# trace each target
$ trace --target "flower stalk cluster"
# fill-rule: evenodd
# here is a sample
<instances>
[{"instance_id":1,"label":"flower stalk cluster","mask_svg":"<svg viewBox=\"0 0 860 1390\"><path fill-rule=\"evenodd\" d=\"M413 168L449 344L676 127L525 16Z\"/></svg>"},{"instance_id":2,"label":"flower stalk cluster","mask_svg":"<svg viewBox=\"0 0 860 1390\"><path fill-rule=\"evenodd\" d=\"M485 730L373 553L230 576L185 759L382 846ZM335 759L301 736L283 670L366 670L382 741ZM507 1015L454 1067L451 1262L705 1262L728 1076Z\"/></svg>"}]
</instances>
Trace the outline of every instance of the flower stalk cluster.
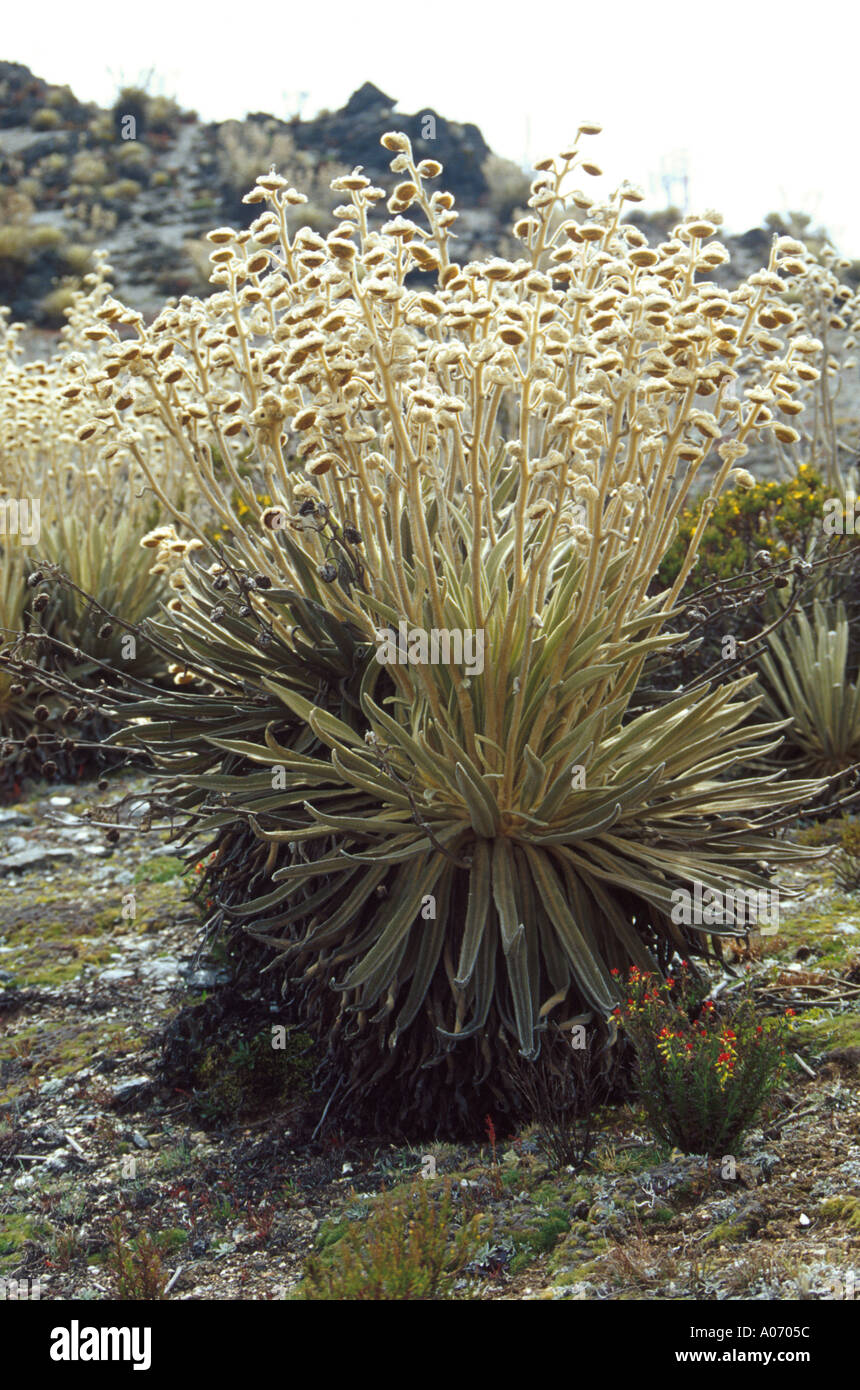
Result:
<instances>
[{"instance_id":1,"label":"flower stalk cluster","mask_svg":"<svg viewBox=\"0 0 860 1390\"><path fill-rule=\"evenodd\" d=\"M301 524L303 505L323 506L361 539L363 583L329 581L322 601L372 642L384 618L427 628L486 630L494 680L479 686L450 668L445 690L426 668L394 673L399 693L458 739L489 778L503 815L518 814L513 769L526 748L558 744L637 678L642 652L621 653L631 619L654 639L689 575L712 506L729 480L752 481L739 465L753 441L765 435L795 442L793 394L809 376L810 340L791 334L796 312L786 303L794 264L785 245L775 242L768 267L729 292L707 277L727 259L712 219L690 216L657 248L621 218L638 193L624 183L604 206L569 184L597 168L582 149L596 128L585 122L569 149L539 163L527 214L514 227L521 255L456 265L449 254L457 214L450 194L430 190L442 169L434 160L416 161L405 135L384 136L399 181L385 204L390 217L379 229L375 217L386 195L358 170L336 179L338 224L326 238L301 225L302 196L278 174L262 175L245 199L261 209L249 229L211 231L214 295L204 303L185 298L146 326L110 298L97 310L100 366L88 379L88 397L99 404L78 434L133 463L180 534L206 541L206 530L157 468L141 421L151 421L181 461L197 504L231 532L244 565L280 586L301 586L304 573L257 500L263 490L290 519L290 538L324 581L332 563L321 528ZM708 499L671 588L657 600L646 596L686 501L709 472ZM564 689L572 658L599 613L606 652L621 660L587 696ZM563 612L566 629L554 646L547 674L561 701L529 717L529 678ZM290 633L259 597L251 600L285 641ZM545 791L561 769L553 761L541 782Z\"/></svg>"}]
</instances>

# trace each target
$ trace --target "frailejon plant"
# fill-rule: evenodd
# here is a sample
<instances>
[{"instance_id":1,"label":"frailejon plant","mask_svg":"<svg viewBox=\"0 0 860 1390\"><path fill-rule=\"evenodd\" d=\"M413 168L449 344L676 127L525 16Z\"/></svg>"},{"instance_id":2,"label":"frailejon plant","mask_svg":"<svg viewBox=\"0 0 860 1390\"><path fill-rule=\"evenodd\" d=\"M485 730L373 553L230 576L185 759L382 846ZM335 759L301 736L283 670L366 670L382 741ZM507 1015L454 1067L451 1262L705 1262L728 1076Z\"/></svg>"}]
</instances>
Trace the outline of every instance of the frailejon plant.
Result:
<instances>
[{"instance_id":1,"label":"frailejon plant","mask_svg":"<svg viewBox=\"0 0 860 1390\"><path fill-rule=\"evenodd\" d=\"M787 417L797 416L801 442L797 453L826 478L831 495L844 497L853 477L849 464L856 455L857 441L845 437L845 419L840 417L840 396L857 362L857 336L860 331L860 293L855 285L845 284L838 276L851 268L851 262L840 256L829 242L815 250L792 238L780 239L796 278L797 307L796 330L817 345L817 351L811 353L798 382L775 383L777 405ZM793 460L781 449L785 469L791 473Z\"/></svg>"},{"instance_id":2,"label":"frailejon plant","mask_svg":"<svg viewBox=\"0 0 860 1390\"><path fill-rule=\"evenodd\" d=\"M91 418L95 396L111 376L99 377L95 355L102 331L96 314L108 296L107 267L100 257L96 269L73 300L57 350L46 360L23 361L19 325L8 326L0 313L0 503L11 498L39 519L32 536L15 536L9 526L0 529L0 550L17 552L14 561L29 577L43 561L58 565L77 587L51 593L50 602L31 613L30 631L47 631L73 647L86 646L90 655L149 676L154 673L146 651L132 658L118 644L97 637L101 622L94 622L87 603L90 596L134 623L157 610L160 601L171 600L166 567L153 574L150 557L137 546L141 533L161 519L159 505L120 449L89 443L92 434L81 426ZM176 497L183 494L181 455L152 421L140 420L139 429L151 467ZM77 377L90 356L86 395ZM132 404L119 398L114 400L123 410Z\"/></svg>"},{"instance_id":3,"label":"frailejon plant","mask_svg":"<svg viewBox=\"0 0 860 1390\"><path fill-rule=\"evenodd\" d=\"M6 645L21 628L28 595L23 548L7 542L0 547L0 659ZM5 758L11 757L14 750L8 740L17 739L21 741L29 735L34 702L32 698L33 688L32 683L25 685L4 668L0 660L0 754Z\"/></svg>"},{"instance_id":4,"label":"frailejon plant","mask_svg":"<svg viewBox=\"0 0 860 1390\"><path fill-rule=\"evenodd\" d=\"M163 793L217 834L207 885L218 911L268 946L287 1001L328 1046L340 1106L366 1105L437 1128L504 1112L512 1097L503 1062L513 1048L536 1060L547 1025L605 1019L618 999L612 968L662 968L673 953L706 949L705 935L671 922L672 889L698 882L718 891L765 886L769 867L798 850L772 836L769 821L813 793L818 784L729 777L734 765L773 745L777 725L747 729L746 679L676 697L634 718L627 712L647 657L678 640L670 625L713 506L727 484L753 485L739 463L755 437L798 438L769 407L771 385L793 379L815 346L792 330L790 254L776 240L767 268L729 292L706 278L727 256L709 219L689 217L657 248L621 217L636 191L624 184L604 207L566 183L597 168L580 150L589 124L557 159L541 160L527 215L515 224L521 257L452 263L453 197L428 188L442 170L433 159L416 163L405 135L384 136L399 182L389 198L358 171L337 180L339 223L326 239L300 226L302 196L276 174L263 175L246 199L262 208L250 229L211 232L214 293L205 303L184 299L124 339L125 310L110 298L98 307L99 369L83 364L77 379L97 407L78 433L143 473L175 530L147 535L143 544L172 552L177 603L147 631L174 656L175 692L114 698L126 742L146 744L174 780ZM652 584L694 488L707 476L708 498L672 584L655 592ZM180 503L150 461L140 422L147 422L183 456L193 506ZM205 507L230 540L207 554L182 549L208 536L194 506ZM482 635L481 669L458 664L456 639Z\"/></svg>"},{"instance_id":5,"label":"frailejon plant","mask_svg":"<svg viewBox=\"0 0 860 1390\"><path fill-rule=\"evenodd\" d=\"M121 438L108 447L90 422L100 412L103 393L120 372L121 362L101 362L101 343L108 336L99 316L110 303L109 268L100 252L93 272L85 277L82 288L73 294L56 350L45 359L24 360L21 324L7 324L8 310L0 310L0 485L10 497L40 499L43 525L58 525L71 515L88 520L92 528L115 525L119 516L131 516L142 529L153 523L154 497L144 486L147 479L136 470ZM185 458L151 413L137 413L132 397L110 388L111 419L122 415L146 450L150 470L177 499L183 495ZM137 312L123 308L117 321L125 331L143 320Z\"/></svg>"},{"instance_id":6,"label":"frailejon plant","mask_svg":"<svg viewBox=\"0 0 860 1390\"><path fill-rule=\"evenodd\" d=\"M120 626L107 623L97 610L100 604L132 624L178 599L169 586L171 564L152 565L152 557L138 546L141 533L162 517L144 479L118 450L90 443L86 424L101 386L97 357L102 330L96 314L108 295L107 266L99 256L96 270L73 296L67 323L56 348L46 359L24 360L20 324L7 324L7 311L0 310L0 697L0 728L4 783L16 783L24 772L75 776L92 762L93 744L104 732L103 720L54 729L48 740L43 722L35 735L22 725L22 703L31 713L40 700L33 680L22 685L9 668L10 654L25 650L35 666L64 666L81 688L95 685L102 677L98 661L110 662L117 678L130 671L146 679L165 673L152 645L137 645ZM152 419L138 422L151 466L175 496L183 494L183 458ZM67 575L71 583L48 585L46 573ZM77 375L90 358L86 394ZM58 720L69 706L69 690L63 707L49 709ZM26 737L39 737L38 748L26 745ZM20 643L15 635L23 626L28 636ZM42 638L56 639L50 652Z\"/></svg>"},{"instance_id":7,"label":"frailejon plant","mask_svg":"<svg viewBox=\"0 0 860 1390\"><path fill-rule=\"evenodd\" d=\"M816 601L811 621L804 611L797 612L785 627L769 636L770 651L761 654L759 661L766 710L773 717L791 719L785 737L805 771L815 775L839 776L860 765L860 679L849 680L849 627L844 607L840 603L833 614Z\"/></svg>"},{"instance_id":8,"label":"frailejon plant","mask_svg":"<svg viewBox=\"0 0 860 1390\"><path fill-rule=\"evenodd\" d=\"M786 1068L785 1045L791 1026L791 1010L784 1019L759 1018L749 997L720 1014L683 962L677 972L662 979L633 967L625 984L626 997L614 1014L636 1048L640 1099L655 1136L685 1152L725 1156L750 1125Z\"/></svg>"}]
</instances>

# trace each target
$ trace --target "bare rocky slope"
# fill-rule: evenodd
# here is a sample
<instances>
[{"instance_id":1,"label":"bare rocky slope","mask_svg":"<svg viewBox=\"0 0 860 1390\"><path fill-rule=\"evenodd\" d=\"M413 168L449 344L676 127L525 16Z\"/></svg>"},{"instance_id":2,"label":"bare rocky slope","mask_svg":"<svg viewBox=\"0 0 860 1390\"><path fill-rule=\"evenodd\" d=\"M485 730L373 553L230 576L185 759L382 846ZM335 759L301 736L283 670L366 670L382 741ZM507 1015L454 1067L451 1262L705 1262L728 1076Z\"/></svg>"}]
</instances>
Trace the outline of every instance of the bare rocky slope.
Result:
<instances>
[{"instance_id":1,"label":"bare rocky slope","mask_svg":"<svg viewBox=\"0 0 860 1390\"><path fill-rule=\"evenodd\" d=\"M396 101L368 82L359 87L341 110L303 121L256 113L239 122L205 123L172 102L125 89L112 111L79 102L68 87L50 86L21 65L0 62L0 210L8 227L0 235L0 302L9 304L14 318L50 328L61 321L62 297L50 294L83 270L86 252L97 245L107 250L120 296L145 313L156 313L167 295L206 292L205 252L193 250L209 228L223 221L246 226L258 211L242 203L242 195L273 162L304 191L315 184L322 198L309 209L311 222L332 221L326 175L360 165L373 178L390 177L388 157L378 141L393 126L408 133L418 154L444 163L446 185L467 212L458 229L460 254L472 254L482 240L492 246L503 229L490 205L485 165L491 152L477 126L450 121L431 109L410 115L396 110ZM523 192L528 180L512 165L508 175Z\"/></svg>"}]
</instances>

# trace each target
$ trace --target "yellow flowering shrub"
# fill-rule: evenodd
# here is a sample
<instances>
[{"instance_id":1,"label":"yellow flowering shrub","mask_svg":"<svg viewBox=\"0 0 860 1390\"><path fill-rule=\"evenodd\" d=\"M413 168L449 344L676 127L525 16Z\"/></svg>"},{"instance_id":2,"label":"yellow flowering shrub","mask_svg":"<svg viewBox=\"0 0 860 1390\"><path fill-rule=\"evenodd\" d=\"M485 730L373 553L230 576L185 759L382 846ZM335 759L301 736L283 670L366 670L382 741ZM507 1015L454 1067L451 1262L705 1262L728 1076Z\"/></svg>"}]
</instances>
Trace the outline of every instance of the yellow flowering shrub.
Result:
<instances>
[{"instance_id":1,"label":"yellow flowering shrub","mask_svg":"<svg viewBox=\"0 0 860 1390\"><path fill-rule=\"evenodd\" d=\"M774 561L785 560L793 556L805 557L813 538L821 535L822 507L827 494L824 481L808 464L798 467L796 476L785 481L763 481L746 488L735 487L724 493L708 516L701 537L696 563L688 579L688 587L693 590L732 578L752 568L756 552L765 551ZM671 584L677 576L703 515L705 504L703 500L681 513L678 532L661 565L660 578L664 584Z\"/></svg>"}]
</instances>

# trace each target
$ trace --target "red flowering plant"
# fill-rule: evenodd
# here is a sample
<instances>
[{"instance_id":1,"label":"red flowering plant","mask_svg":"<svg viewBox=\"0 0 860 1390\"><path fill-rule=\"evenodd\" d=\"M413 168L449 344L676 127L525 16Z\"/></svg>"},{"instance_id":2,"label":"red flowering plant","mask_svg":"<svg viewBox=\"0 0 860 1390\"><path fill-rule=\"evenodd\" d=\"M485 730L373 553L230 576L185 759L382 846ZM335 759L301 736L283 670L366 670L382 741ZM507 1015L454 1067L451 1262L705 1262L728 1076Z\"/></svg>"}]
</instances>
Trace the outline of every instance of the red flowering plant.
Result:
<instances>
[{"instance_id":1,"label":"red flowering plant","mask_svg":"<svg viewBox=\"0 0 860 1390\"><path fill-rule=\"evenodd\" d=\"M652 1131L660 1139L686 1152L725 1155L751 1123L786 1069L786 1040L792 1025L792 1011L779 1018L760 1018L749 995L721 1011L706 996L709 985L682 962L680 968L665 978L632 967L627 981L625 998L613 1013L636 1050L640 1096Z\"/></svg>"}]
</instances>

